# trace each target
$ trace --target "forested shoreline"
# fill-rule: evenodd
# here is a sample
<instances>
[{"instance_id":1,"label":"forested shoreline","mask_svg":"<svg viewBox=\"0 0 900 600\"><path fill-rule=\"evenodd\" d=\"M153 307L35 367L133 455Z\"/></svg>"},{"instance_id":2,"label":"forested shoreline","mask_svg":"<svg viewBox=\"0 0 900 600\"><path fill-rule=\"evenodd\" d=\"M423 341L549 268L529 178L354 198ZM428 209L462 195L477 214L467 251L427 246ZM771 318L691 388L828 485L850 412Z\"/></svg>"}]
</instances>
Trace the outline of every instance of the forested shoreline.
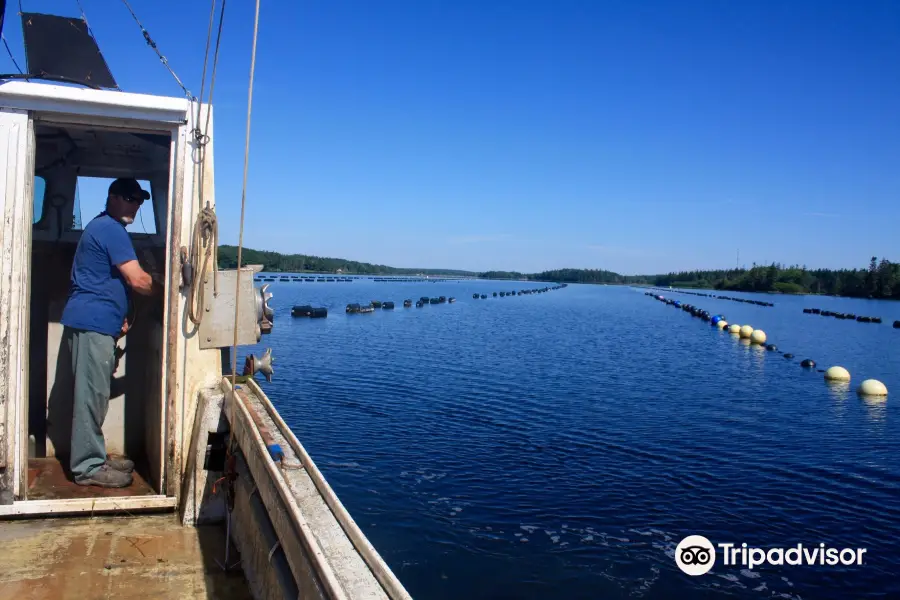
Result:
<instances>
[{"instance_id":1,"label":"forested shoreline","mask_svg":"<svg viewBox=\"0 0 900 600\"><path fill-rule=\"evenodd\" d=\"M288 254L244 248L242 258L243 264L262 264L266 272L307 272L367 275L441 275L503 280L518 280L572 283L624 285L651 285L663 287L699 288L734 291L799 294L817 294L869 298L900 299L900 264L872 257L867 268L853 269L808 269L802 266L786 266L776 263L769 265L754 265L748 269L700 270L652 275L623 275L603 269L561 269L532 273L509 271L495 271L479 272L454 269L412 268L399 268L345 259L298 254ZM235 268L237 263L237 250L236 246L222 245L219 249L219 268Z\"/></svg>"},{"instance_id":2,"label":"forested shoreline","mask_svg":"<svg viewBox=\"0 0 900 600\"><path fill-rule=\"evenodd\" d=\"M872 257L867 268L855 269L807 269L801 266L786 266L775 264L766 266L756 265L749 269L689 271L646 277L626 277L628 283L642 283L665 287L702 288L733 291L802 294L818 294L865 298L900 299L900 264L894 263L885 258Z\"/></svg>"},{"instance_id":3,"label":"forested shoreline","mask_svg":"<svg viewBox=\"0 0 900 600\"><path fill-rule=\"evenodd\" d=\"M300 254L288 254L244 248L242 252L242 264L261 264L267 272L292 272L335 273L339 271L346 274L387 275L413 275L417 274L432 275L477 276L477 273L463 270L424 268L399 268L339 258L322 257ZM220 245L218 249L218 260L219 268L232 269L237 266L237 246Z\"/></svg>"}]
</instances>

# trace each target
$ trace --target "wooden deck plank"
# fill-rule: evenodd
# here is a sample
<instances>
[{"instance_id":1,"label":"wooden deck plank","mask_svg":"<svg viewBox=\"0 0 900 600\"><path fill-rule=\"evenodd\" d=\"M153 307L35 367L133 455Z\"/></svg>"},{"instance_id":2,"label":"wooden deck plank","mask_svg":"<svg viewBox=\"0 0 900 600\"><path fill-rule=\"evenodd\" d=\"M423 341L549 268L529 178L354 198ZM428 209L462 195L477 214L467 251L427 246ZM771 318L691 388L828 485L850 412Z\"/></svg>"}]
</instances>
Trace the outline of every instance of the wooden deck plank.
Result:
<instances>
[{"instance_id":1,"label":"wooden deck plank","mask_svg":"<svg viewBox=\"0 0 900 600\"><path fill-rule=\"evenodd\" d=\"M0 523L0 545L4 550L4 560L0 562L0 598L14 598L22 600L74 600L160 598L174 598L188 600L250 600L251 596L243 573L239 566L226 573L215 563L225 556L225 534L221 526L182 527L173 514L133 517L110 517L30 520ZM236 550L232 547L230 561L237 561Z\"/></svg>"}]
</instances>

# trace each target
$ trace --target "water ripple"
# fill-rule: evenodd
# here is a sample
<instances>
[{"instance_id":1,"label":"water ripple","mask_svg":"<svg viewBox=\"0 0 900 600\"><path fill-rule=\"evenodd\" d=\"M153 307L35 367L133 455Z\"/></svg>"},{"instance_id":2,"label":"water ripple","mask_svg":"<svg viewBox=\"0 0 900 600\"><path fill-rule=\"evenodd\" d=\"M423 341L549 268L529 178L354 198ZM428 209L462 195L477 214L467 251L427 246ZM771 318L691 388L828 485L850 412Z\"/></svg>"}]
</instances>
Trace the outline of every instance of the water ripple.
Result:
<instances>
[{"instance_id":1,"label":"water ripple","mask_svg":"<svg viewBox=\"0 0 900 600\"><path fill-rule=\"evenodd\" d=\"M900 335L889 327L865 326L803 315L804 298L778 298L773 309L698 297L696 305L766 330L771 341L798 357L793 361L742 344L702 322L629 288L577 286L539 295L473 300L471 294L530 287L521 283L460 282L386 284L361 281L350 284L274 283L275 331L263 340L275 353L275 381L263 386L377 548L416 598L873 598L900 597L896 574L900 569L900 434L897 403L860 400L851 389L825 386L820 374L799 369L798 360L810 356L823 366L842 364L859 380L873 376L900 390ZM692 578L680 574L673 561L677 541L694 532L717 541L766 547L824 543L868 549L868 562L860 567L768 567L751 570L717 564L709 576ZM343 314L346 303L423 297L456 295L458 303L353 315ZM882 315L887 323L900 318L900 304L817 297L814 305L835 311ZM326 320L290 319L291 304L328 305L331 314Z\"/></svg>"}]
</instances>

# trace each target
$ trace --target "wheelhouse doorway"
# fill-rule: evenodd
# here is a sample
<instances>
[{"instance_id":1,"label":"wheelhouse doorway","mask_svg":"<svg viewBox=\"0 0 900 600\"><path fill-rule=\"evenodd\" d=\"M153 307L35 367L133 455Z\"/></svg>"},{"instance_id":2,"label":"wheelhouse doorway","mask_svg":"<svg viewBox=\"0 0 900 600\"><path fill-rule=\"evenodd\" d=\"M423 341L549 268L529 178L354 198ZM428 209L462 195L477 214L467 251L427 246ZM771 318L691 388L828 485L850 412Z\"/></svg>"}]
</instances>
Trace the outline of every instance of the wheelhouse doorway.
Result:
<instances>
[{"instance_id":1,"label":"wheelhouse doorway","mask_svg":"<svg viewBox=\"0 0 900 600\"><path fill-rule=\"evenodd\" d=\"M34 154L33 215L31 232L27 412L28 474L17 500L55 500L118 496L149 496L163 494L165 470L164 444L165 415L163 395L164 315L164 297L148 298L131 293L128 318L131 327L126 335L117 340L116 365L112 380L109 407L103 428L108 454L129 456L135 463L134 483L127 488L111 489L78 486L72 481L68 461L72 422L73 387L71 360L60 321L69 291L73 257L85 226L104 210L108 186L117 177L134 177L152 197L143 204L134 223L126 227L144 270L162 273L166 264L166 218L169 209L170 169L172 162L172 133L164 131L47 121L36 118L33 126Z\"/></svg>"}]
</instances>

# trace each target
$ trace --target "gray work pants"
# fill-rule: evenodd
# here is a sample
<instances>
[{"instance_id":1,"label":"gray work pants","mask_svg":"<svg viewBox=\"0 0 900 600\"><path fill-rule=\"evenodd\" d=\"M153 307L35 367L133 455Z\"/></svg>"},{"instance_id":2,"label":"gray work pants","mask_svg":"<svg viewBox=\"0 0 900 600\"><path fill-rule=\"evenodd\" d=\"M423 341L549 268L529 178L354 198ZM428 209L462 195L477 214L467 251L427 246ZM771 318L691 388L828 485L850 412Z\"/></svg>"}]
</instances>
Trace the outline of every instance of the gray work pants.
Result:
<instances>
[{"instance_id":1,"label":"gray work pants","mask_svg":"<svg viewBox=\"0 0 900 600\"><path fill-rule=\"evenodd\" d=\"M71 354L74 383L74 398L71 443L70 466L73 477L79 479L92 475L106 460L106 447L102 428L108 409L112 374L115 366L115 339L108 335L65 327L64 334Z\"/></svg>"}]
</instances>

